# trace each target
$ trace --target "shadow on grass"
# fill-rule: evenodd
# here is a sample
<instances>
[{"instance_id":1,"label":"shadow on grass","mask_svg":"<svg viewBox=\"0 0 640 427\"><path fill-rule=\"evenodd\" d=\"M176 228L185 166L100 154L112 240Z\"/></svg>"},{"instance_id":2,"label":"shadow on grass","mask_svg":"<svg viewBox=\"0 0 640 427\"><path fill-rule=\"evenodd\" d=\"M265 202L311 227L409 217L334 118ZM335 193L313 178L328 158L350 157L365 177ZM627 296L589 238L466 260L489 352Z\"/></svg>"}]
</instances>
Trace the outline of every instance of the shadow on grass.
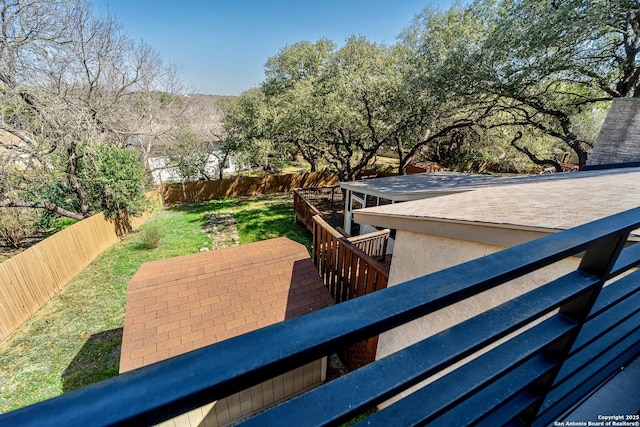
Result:
<instances>
[{"instance_id":1,"label":"shadow on grass","mask_svg":"<svg viewBox=\"0 0 640 427\"><path fill-rule=\"evenodd\" d=\"M279 237L286 237L304 245L310 250L312 241L312 237L306 228L299 223L294 223L295 217L290 204L286 203L278 203L270 206L266 209L247 209L240 212L234 213L237 228L242 240L252 241L256 241Z\"/></svg>"},{"instance_id":2,"label":"shadow on grass","mask_svg":"<svg viewBox=\"0 0 640 427\"><path fill-rule=\"evenodd\" d=\"M121 349L123 329L118 328L91 335L81 349L62 375L63 391L68 392L72 390L116 376L119 372L120 353Z\"/></svg>"}]
</instances>

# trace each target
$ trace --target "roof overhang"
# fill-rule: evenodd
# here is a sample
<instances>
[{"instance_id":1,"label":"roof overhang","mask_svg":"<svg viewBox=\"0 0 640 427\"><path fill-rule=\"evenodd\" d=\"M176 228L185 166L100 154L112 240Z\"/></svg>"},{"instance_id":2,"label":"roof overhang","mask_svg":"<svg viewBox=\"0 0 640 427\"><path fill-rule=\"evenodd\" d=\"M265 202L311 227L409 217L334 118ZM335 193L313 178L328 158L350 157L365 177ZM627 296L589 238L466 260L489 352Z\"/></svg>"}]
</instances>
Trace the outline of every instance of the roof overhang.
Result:
<instances>
[{"instance_id":1,"label":"roof overhang","mask_svg":"<svg viewBox=\"0 0 640 427\"><path fill-rule=\"evenodd\" d=\"M353 217L357 223L411 232L478 242L508 247L573 227L640 206L640 168L567 173L552 179L511 179L511 184L488 185L468 191L397 204L354 210ZM636 230L629 238L633 241L640 241L640 231Z\"/></svg>"}]
</instances>

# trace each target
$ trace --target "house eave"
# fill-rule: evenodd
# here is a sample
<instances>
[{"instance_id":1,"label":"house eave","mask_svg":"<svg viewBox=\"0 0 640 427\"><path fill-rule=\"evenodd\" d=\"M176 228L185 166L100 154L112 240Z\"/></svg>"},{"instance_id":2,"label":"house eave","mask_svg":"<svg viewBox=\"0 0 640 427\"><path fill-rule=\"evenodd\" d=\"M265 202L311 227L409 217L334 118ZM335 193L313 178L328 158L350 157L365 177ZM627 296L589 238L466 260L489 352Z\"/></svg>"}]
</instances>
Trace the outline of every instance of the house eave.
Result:
<instances>
[{"instance_id":1,"label":"house eave","mask_svg":"<svg viewBox=\"0 0 640 427\"><path fill-rule=\"evenodd\" d=\"M420 217L373 212L365 210L353 211L354 219L357 223L403 231L474 242L505 247L509 247L524 243L541 237L562 231L565 229L529 226L516 224L498 223L431 217ZM640 235L636 232L629 237L629 241L640 241Z\"/></svg>"}]
</instances>

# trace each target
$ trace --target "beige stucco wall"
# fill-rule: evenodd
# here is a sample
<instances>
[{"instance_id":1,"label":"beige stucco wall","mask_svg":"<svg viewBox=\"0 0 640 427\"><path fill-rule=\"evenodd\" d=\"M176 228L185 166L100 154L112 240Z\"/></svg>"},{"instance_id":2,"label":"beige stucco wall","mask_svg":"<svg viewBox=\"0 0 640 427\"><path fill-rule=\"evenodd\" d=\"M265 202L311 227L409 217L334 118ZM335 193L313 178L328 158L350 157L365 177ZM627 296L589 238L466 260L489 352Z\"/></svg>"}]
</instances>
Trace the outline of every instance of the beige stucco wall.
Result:
<instances>
[{"instance_id":1,"label":"beige stucco wall","mask_svg":"<svg viewBox=\"0 0 640 427\"><path fill-rule=\"evenodd\" d=\"M455 304L380 335L376 357L379 359L441 331L550 281L575 269L579 263L577 257L560 262L522 277L469 299ZM502 250L503 247L468 241L402 231L398 231L392 261L388 286L394 286L400 283ZM410 393L415 387L401 395Z\"/></svg>"}]
</instances>

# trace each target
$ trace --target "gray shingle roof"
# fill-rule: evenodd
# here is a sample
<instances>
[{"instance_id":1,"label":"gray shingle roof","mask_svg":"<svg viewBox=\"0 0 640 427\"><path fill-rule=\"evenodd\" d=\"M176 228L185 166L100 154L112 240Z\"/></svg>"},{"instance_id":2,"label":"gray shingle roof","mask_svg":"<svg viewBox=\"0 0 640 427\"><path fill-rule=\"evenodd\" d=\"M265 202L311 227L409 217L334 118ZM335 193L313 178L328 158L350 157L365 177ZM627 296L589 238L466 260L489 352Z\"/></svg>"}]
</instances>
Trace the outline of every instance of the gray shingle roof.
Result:
<instances>
[{"instance_id":1,"label":"gray shingle roof","mask_svg":"<svg viewBox=\"0 0 640 427\"><path fill-rule=\"evenodd\" d=\"M510 178L501 178L475 186L462 183L461 188L468 191L462 193L370 208L354 212L356 222L378 225L381 217L398 217L455 222L522 227L551 231L569 228L632 208L640 206L640 168L627 168ZM439 192L450 184L443 181L432 189Z\"/></svg>"}]
</instances>

